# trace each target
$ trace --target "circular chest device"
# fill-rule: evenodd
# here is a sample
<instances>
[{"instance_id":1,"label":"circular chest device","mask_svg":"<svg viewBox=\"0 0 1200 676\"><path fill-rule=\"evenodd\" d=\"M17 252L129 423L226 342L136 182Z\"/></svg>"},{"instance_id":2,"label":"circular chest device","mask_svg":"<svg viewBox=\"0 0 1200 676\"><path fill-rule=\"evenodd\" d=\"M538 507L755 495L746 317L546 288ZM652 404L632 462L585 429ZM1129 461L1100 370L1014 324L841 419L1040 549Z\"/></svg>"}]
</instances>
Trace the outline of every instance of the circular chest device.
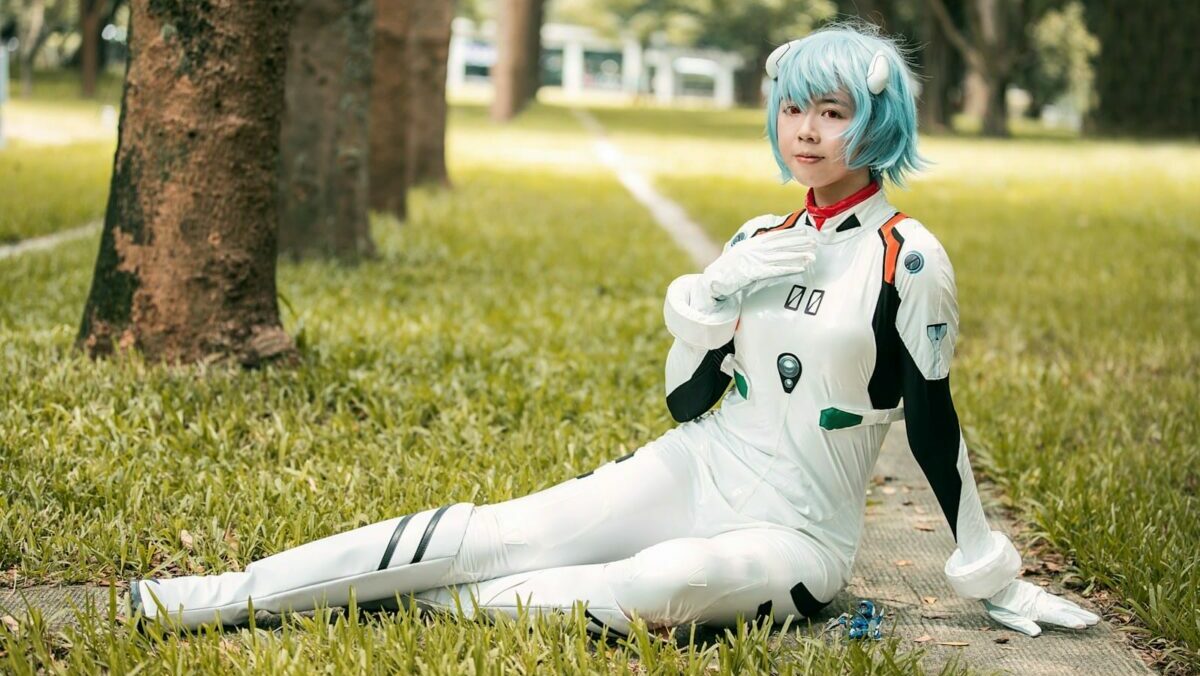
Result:
<instances>
[{"instance_id":1,"label":"circular chest device","mask_svg":"<svg viewBox=\"0 0 1200 676\"><path fill-rule=\"evenodd\" d=\"M802 367L800 361L794 354L788 353L781 353L777 359L777 369L781 379L781 383L785 392L790 394L796 386L802 371Z\"/></svg>"}]
</instances>

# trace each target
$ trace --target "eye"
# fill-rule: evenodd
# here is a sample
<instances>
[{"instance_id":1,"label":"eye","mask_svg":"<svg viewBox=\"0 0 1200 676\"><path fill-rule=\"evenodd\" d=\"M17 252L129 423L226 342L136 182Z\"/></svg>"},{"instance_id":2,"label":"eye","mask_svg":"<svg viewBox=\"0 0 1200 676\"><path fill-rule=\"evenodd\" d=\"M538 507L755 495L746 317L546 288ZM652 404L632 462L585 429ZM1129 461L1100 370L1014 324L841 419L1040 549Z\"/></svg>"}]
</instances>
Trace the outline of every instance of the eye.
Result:
<instances>
[{"instance_id":1,"label":"eye","mask_svg":"<svg viewBox=\"0 0 1200 676\"><path fill-rule=\"evenodd\" d=\"M832 109L827 109L821 113L824 115L829 115L833 119L844 119L844 117L838 110Z\"/></svg>"},{"instance_id":2,"label":"eye","mask_svg":"<svg viewBox=\"0 0 1200 676\"><path fill-rule=\"evenodd\" d=\"M795 115L800 113L799 107L794 104L785 104L784 109L784 113L790 115Z\"/></svg>"}]
</instances>

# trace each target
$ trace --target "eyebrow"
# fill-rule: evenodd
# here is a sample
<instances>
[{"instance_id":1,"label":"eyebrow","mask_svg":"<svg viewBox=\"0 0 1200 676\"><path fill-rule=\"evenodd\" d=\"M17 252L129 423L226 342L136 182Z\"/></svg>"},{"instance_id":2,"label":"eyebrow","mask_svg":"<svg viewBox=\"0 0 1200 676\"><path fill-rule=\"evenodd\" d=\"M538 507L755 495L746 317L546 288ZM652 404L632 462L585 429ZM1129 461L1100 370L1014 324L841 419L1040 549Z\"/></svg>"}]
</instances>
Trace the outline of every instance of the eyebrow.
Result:
<instances>
[{"instance_id":1,"label":"eyebrow","mask_svg":"<svg viewBox=\"0 0 1200 676\"><path fill-rule=\"evenodd\" d=\"M849 104L840 99L829 96L827 96L820 99L817 103L831 103L837 105L845 106Z\"/></svg>"}]
</instances>

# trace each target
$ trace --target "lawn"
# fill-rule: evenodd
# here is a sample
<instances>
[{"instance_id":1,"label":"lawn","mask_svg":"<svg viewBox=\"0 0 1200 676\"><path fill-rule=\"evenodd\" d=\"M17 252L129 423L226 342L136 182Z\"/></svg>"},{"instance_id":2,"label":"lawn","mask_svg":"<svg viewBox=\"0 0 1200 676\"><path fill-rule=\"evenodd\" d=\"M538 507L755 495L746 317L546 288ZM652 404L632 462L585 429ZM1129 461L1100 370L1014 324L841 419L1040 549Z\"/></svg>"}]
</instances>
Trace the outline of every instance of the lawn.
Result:
<instances>
[{"instance_id":1,"label":"lawn","mask_svg":"<svg viewBox=\"0 0 1200 676\"><path fill-rule=\"evenodd\" d=\"M381 258L353 268L330 263L284 264L278 274L286 326L303 348L299 366L250 372L146 365L134 357L93 363L71 348L96 255L94 238L7 260L0 268L0 402L0 565L11 584L102 582L130 577L237 570L253 559L312 539L417 509L461 500L486 503L524 495L624 455L669 429L661 381L669 337L662 325L662 295L670 278L690 268L686 259L623 189L591 159L589 141L564 110L539 106L510 128L493 125L477 107L454 110L449 143L455 192L416 190L409 222L374 221ZM626 643L588 647L577 617L493 624L351 614L265 629L188 637L136 634L102 614L82 617L79 627L58 634L34 622L0 633L0 670L143 671L407 671L654 672L793 672L920 673L920 654L889 641L869 648L831 646L821 639L748 630L717 646L676 649L639 631ZM503 165L501 159L524 153L522 161Z\"/></svg>"},{"instance_id":2,"label":"lawn","mask_svg":"<svg viewBox=\"0 0 1200 676\"><path fill-rule=\"evenodd\" d=\"M1194 143L1122 142L1021 138L1007 142L937 136L923 142L922 151L936 164L907 191L891 190L892 203L930 228L947 249L956 271L961 321L952 388L975 466L998 482L1033 537L1069 556L1075 565L1071 573L1081 587L1115 591L1119 610L1135 615L1160 647L1189 669L1200 669L1200 351L1200 147ZM614 140L718 241L726 241L743 221L762 213L786 214L804 205L804 190L793 184L780 186L758 111L688 115L666 112L596 110Z\"/></svg>"}]
</instances>

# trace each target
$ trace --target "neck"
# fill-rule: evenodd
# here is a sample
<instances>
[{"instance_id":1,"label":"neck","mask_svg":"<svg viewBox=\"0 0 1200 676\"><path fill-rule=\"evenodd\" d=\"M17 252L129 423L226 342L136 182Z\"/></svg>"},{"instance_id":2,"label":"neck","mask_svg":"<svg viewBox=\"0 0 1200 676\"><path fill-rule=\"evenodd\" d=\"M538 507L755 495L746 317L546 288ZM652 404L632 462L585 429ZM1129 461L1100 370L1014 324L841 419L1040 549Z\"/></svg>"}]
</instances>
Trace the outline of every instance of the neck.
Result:
<instances>
[{"instance_id":1,"label":"neck","mask_svg":"<svg viewBox=\"0 0 1200 676\"><path fill-rule=\"evenodd\" d=\"M814 201L817 206L826 206L834 204L846 198L865 187L871 182L869 171L866 167L848 174L838 181L825 186L812 188Z\"/></svg>"}]
</instances>

